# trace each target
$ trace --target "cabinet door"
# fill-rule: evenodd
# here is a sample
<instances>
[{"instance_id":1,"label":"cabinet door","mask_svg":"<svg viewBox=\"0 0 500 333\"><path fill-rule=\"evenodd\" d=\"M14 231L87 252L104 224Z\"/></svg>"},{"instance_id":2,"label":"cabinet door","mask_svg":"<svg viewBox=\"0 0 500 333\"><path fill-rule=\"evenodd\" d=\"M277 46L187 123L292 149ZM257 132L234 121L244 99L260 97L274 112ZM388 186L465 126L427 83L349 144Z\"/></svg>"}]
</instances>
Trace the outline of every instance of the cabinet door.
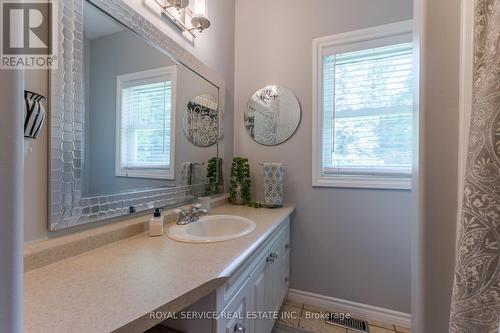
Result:
<instances>
[{"instance_id":1,"label":"cabinet door","mask_svg":"<svg viewBox=\"0 0 500 333\"><path fill-rule=\"evenodd\" d=\"M253 277L250 281L252 290L252 311L259 314L259 318L252 320L253 328L252 332L259 333L271 333L275 319L275 312L278 311L281 304L284 287L284 280L281 276L283 275L282 267L283 259L279 260L280 255L279 250L280 243L279 241L274 244L269 253L259 265Z\"/></svg>"},{"instance_id":2,"label":"cabinet door","mask_svg":"<svg viewBox=\"0 0 500 333\"><path fill-rule=\"evenodd\" d=\"M290 268L290 234L288 228L287 231L281 239L280 246L279 268L279 272L276 278L278 290L277 295L276 303L278 307L280 307L288 291L289 284Z\"/></svg>"},{"instance_id":3,"label":"cabinet door","mask_svg":"<svg viewBox=\"0 0 500 333\"><path fill-rule=\"evenodd\" d=\"M290 260L289 255L287 252L284 259L280 264L281 268L281 272L279 278L281 280L280 287L280 291L278 297L278 301L277 306L280 307L288 291L289 286L290 266L289 262Z\"/></svg>"},{"instance_id":4,"label":"cabinet door","mask_svg":"<svg viewBox=\"0 0 500 333\"><path fill-rule=\"evenodd\" d=\"M217 308L225 308L223 312L241 312L244 318L222 318L216 321L217 333L271 333L274 323L275 312L279 309L288 289L289 251L289 242L290 236L289 221L272 239L268 244L258 255L256 260L251 263L249 269L244 268L240 269L243 273L231 278L235 280L227 288L223 287L219 289L218 294ZM232 298L225 307L227 295L232 295Z\"/></svg>"},{"instance_id":5,"label":"cabinet door","mask_svg":"<svg viewBox=\"0 0 500 333\"><path fill-rule=\"evenodd\" d=\"M259 265L258 265L254 275L250 282L251 292L252 313L258 318L252 318L251 322L252 326L252 332L259 333L263 333L270 332L269 318L266 318L265 312L272 311L270 304L270 291L269 264L266 256Z\"/></svg>"},{"instance_id":6,"label":"cabinet door","mask_svg":"<svg viewBox=\"0 0 500 333\"><path fill-rule=\"evenodd\" d=\"M249 288L243 288L234 298L221 315L221 317L216 322L217 327L216 332L219 333L254 333L250 328L251 323L249 318L247 316L248 311L250 311L251 305L250 307L251 302L250 297Z\"/></svg>"},{"instance_id":7,"label":"cabinet door","mask_svg":"<svg viewBox=\"0 0 500 333\"><path fill-rule=\"evenodd\" d=\"M286 228L278 240L272 248L271 252L275 259L269 267L269 272L270 298L269 303L271 307L271 311L278 311L285 296L288 289L289 261L289 228Z\"/></svg>"}]
</instances>

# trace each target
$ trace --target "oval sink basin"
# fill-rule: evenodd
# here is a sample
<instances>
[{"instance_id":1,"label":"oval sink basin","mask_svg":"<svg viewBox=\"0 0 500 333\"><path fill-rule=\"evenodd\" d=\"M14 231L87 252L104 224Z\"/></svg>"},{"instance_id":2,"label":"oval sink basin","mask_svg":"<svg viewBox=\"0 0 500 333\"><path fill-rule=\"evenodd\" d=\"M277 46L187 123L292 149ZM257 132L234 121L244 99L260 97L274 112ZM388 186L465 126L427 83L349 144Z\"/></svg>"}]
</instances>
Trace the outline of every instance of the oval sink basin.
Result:
<instances>
[{"instance_id":1,"label":"oval sink basin","mask_svg":"<svg viewBox=\"0 0 500 333\"><path fill-rule=\"evenodd\" d=\"M167 235L172 239L184 242L195 243L208 243L225 241L241 237L250 233L256 228L256 224L253 221L243 217L228 215L211 215L202 217L198 221L185 225L174 225L168 228Z\"/></svg>"}]
</instances>

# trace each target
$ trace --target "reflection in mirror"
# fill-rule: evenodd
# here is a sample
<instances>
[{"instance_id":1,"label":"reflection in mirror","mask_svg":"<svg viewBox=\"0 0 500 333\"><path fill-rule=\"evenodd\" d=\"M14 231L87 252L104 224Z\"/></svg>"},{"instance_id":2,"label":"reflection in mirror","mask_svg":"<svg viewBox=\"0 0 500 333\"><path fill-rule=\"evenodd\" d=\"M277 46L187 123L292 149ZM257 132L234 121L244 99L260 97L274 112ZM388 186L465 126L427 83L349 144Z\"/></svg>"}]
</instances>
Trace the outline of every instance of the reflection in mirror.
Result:
<instances>
[{"instance_id":1,"label":"reflection in mirror","mask_svg":"<svg viewBox=\"0 0 500 333\"><path fill-rule=\"evenodd\" d=\"M217 156L216 139L211 138L218 132L218 88L188 68L179 63L86 1L84 7L84 42L83 61L84 95L84 154L82 176L82 197L135 192L145 190L206 183L208 161ZM198 129L191 140L183 134L182 124L186 106L196 103L206 112L198 117L193 116L190 120Z\"/></svg>"},{"instance_id":2,"label":"reflection in mirror","mask_svg":"<svg viewBox=\"0 0 500 333\"><path fill-rule=\"evenodd\" d=\"M295 95L289 90L283 87L273 85L269 85L255 92L248 103L248 108L244 115L244 123L248 133L253 140L263 145L277 145L282 143L289 139L295 132L299 124L301 116L301 110L300 105Z\"/></svg>"},{"instance_id":3,"label":"reflection in mirror","mask_svg":"<svg viewBox=\"0 0 500 333\"><path fill-rule=\"evenodd\" d=\"M217 99L215 96L206 94L195 96L188 104L183 117L183 131L188 140L193 144L200 147L207 147L213 145L217 142L218 128L218 110Z\"/></svg>"}]
</instances>

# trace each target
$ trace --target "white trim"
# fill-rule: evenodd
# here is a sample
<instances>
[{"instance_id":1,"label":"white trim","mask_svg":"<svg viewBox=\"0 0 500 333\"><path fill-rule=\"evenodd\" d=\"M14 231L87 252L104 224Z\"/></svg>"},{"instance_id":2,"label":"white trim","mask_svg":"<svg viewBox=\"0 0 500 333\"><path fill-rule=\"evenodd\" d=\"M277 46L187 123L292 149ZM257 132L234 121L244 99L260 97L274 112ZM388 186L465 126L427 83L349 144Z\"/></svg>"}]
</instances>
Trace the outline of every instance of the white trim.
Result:
<instances>
[{"instance_id":1,"label":"white trim","mask_svg":"<svg viewBox=\"0 0 500 333\"><path fill-rule=\"evenodd\" d=\"M473 69L474 65L474 0L461 0L461 40L460 63L460 78L459 87L460 91L459 100L459 141L458 164L458 203L457 220L460 216L461 208L463 197L463 189L467 155L470 119L472 106Z\"/></svg>"},{"instance_id":2,"label":"white trim","mask_svg":"<svg viewBox=\"0 0 500 333\"><path fill-rule=\"evenodd\" d=\"M2 213L2 220L0 227L0 293L0 332L6 332L19 333L23 332L23 265L24 231L25 222L24 217L29 215L24 213L27 208L25 202L23 143L28 140L23 138L24 110L24 69L12 69L8 70L2 69L0 85L0 97L4 109L0 113L0 132L5 139L0 142L0 176L2 180L2 186L0 186L0 209Z\"/></svg>"},{"instance_id":3,"label":"white trim","mask_svg":"<svg viewBox=\"0 0 500 333\"><path fill-rule=\"evenodd\" d=\"M395 43L409 41L413 40L413 20L405 21L349 32L313 39L313 62L312 66L313 78L312 90L313 96L312 111L312 186L327 187L383 188L388 189L411 189L411 178L401 178L390 176L325 176L322 171L322 133L323 123L322 100L322 86L323 82L322 71L322 58L325 50L331 52L337 48L345 52L346 50L351 51L364 48L368 45L372 45L373 41L379 44L370 47L381 46L380 43L389 45Z\"/></svg>"},{"instance_id":4,"label":"white trim","mask_svg":"<svg viewBox=\"0 0 500 333\"><path fill-rule=\"evenodd\" d=\"M411 208L414 213L409 218L410 226L411 260L411 302L412 332L424 332L425 311L424 307L425 303L425 280L426 276L425 263L425 253L426 245L424 241L425 227L423 201L423 173L426 171L420 166L424 159L423 151L425 147L423 143L424 135L424 119L425 91L424 86L425 78L425 58L421 56L425 52L426 24L426 17L427 13L426 8L427 0L416 0L413 2L414 24L414 35L413 39L414 49L414 85L414 101L413 106L414 110L413 129L414 138L413 143L413 169L411 203Z\"/></svg>"},{"instance_id":5,"label":"white trim","mask_svg":"<svg viewBox=\"0 0 500 333\"><path fill-rule=\"evenodd\" d=\"M118 177L135 178L158 179L172 180L175 179L172 172L168 169L160 170L162 169L150 169L152 170L144 169L140 169L136 170L130 169L120 169L115 171L115 176Z\"/></svg>"},{"instance_id":6,"label":"white trim","mask_svg":"<svg viewBox=\"0 0 500 333\"><path fill-rule=\"evenodd\" d=\"M413 20L405 20L407 21L402 21L353 31L326 36L313 39L313 44L321 46L321 49L336 45L341 45L362 42L389 37L395 37L407 34L413 35Z\"/></svg>"},{"instance_id":7,"label":"white trim","mask_svg":"<svg viewBox=\"0 0 500 333\"><path fill-rule=\"evenodd\" d=\"M410 226L411 248L411 312L412 324L411 331L417 333L426 331L430 320L426 313L426 308L428 297L427 283L429 275L427 259L427 251L428 234L424 197L425 187L424 178L426 170L424 166L425 159L425 138L426 96L427 77L426 72L426 54L428 47L428 17L430 13L428 9L429 0L413 0L414 35L414 78L414 123L413 130L414 136L413 149L413 185L411 197L411 208L414 213L409 217Z\"/></svg>"},{"instance_id":8,"label":"white trim","mask_svg":"<svg viewBox=\"0 0 500 333\"><path fill-rule=\"evenodd\" d=\"M353 316L362 319L371 320L379 322L388 323L404 327L411 327L411 316L410 314L383 308L336 298L303 291L295 289L289 289L287 297L289 301L311 305L322 308L329 311L335 311L349 313Z\"/></svg>"},{"instance_id":9,"label":"white trim","mask_svg":"<svg viewBox=\"0 0 500 333\"><path fill-rule=\"evenodd\" d=\"M412 179L409 177L385 177L366 175L331 175L329 176L321 176L313 180L313 186L322 187L360 188L389 189L412 190Z\"/></svg>"},{"instance_id":10,"label":"white trim","mask_svg":"<svg viewBox=\"0 0 500 333\"><path fill-rule=\"evenodd\" d=\"M176 116L177 74L177 66L173 65L160 68L125 74L117 76L116 81L116 124L115 172L115 176L120 177L146 178L155 179L160 179L175 180L175 130ZM170 160L168 169L158 169L138 168L137 170L129 169L125 169L121 167L121 95L123 83L128 81L135 80L149 79L155 77L162 76L169 75L172 82L171 91L172 95L171 104L171 116Z\"/></svg>"}]
</instances>

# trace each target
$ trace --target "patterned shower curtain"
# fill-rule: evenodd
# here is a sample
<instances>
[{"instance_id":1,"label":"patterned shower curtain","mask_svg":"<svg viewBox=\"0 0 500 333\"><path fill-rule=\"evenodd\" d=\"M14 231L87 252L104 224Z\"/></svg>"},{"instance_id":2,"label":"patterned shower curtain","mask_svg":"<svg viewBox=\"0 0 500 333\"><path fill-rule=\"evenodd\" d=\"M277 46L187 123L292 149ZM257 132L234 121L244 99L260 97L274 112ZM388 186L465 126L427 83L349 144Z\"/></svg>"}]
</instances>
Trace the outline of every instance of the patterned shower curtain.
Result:
<instances>
[{"instance_id":1,"label":"patterned shower curtain","mask_svg":"<svg viewBox=\"0 0 500 333\"><path fill-rule=\"evenodd\" d=\"M464 187L464 193L457 235L455 275L453 290L449 333L495 333L499 332L500 308L500 0L475 0L474 53L474 68L473 99Z\"/></svg>"}]
</instances>

